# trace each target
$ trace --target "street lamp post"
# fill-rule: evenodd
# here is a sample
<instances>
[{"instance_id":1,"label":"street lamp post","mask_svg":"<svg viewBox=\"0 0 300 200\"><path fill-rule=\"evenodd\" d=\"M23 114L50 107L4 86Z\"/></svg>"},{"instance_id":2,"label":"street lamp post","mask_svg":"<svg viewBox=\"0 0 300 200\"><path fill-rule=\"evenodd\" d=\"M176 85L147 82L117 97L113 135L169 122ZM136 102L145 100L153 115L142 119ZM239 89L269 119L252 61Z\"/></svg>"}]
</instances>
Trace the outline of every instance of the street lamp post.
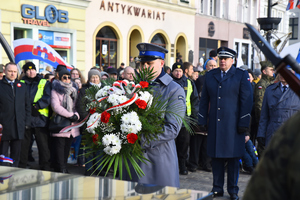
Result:
<instances>
[{"instance_id":1,"label":"street lamp post","mask_svg":"<svg viewBox=\"0 0 300 200\"><path fill-rule=\"evenodd\" d=\"M278 24L280 23L281 19L282 18L279 18L271 17L271 11L272 7L278 4L277 2L272 5L272 0L268 0L268 4L267 17L265 18L258 18L257 20L260 25L260 29L266 31L267 31L266 39L270 44L271 36L271 31L269 30L278 29Z\"/></svg>"}]
</instances>

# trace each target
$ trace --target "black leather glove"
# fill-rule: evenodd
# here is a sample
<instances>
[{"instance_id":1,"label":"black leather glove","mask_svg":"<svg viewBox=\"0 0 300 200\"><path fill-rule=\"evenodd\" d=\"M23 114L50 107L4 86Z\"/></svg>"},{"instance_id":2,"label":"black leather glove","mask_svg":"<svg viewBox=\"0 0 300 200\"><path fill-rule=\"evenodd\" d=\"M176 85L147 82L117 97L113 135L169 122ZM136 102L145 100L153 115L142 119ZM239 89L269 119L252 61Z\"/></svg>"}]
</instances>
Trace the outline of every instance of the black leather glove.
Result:
<instances>
[{"instance_id":1,"label":"black leather glove","mask_svg":"<svg viewBox=\"0 0 300 200\"><path fill-rule=\"evenodd\" d=\"M73 116L69 118L71 121L72 122L74 122L78 120L78 117L75 113Z\"/></svg>"},{"instance_id":2,"label":"black leather glove","mask_svg":"<svg viewBox=\"0 0 300 200\"><path fill-rule=\"evenodd\" d=\"M207 129L206 125L200 125L198 126L200 131L205 132L203 131L207 131Z\"/></svg>"},{"instance_id":3,"label":"black leather glove","mask_svg":"<svg viewBox=\"0 0 300 200\"><path fill-rule=\"evenodd\" d=\"M32 111L31 115L34 116L39 116L40 114L37 108L35 108L37 107L33 105L32 108L31 113Z\"/></svg>"},{"instance_id":4,"label":"black leather glove","mask_svg":"<svg viewBox=\"0 0 300 200\"><path fill-rule=\"evenodd\" d=\"M29 126L25 126L26 131L27 130L32 128Z\"/></svg>"},{"instance_id":5,"label":"black leather glove","mask_svg":"<svg viewBox=\"0 0 300 200\"><path fill-rule=\"evenodd\" d=\"M261 137L257 137L257 141L261 146L265 146L265 138Z\"/></svg>"},{"instance_id":6,"label":"black leather glove","mask_svg":"<svg viewBox=\"0 0 300 200\"><path fill-rule=\"evenodd\" d=\"M238 127L238 134L244 134L250 130L246 127Z\"/></svg>"}]
</instances>

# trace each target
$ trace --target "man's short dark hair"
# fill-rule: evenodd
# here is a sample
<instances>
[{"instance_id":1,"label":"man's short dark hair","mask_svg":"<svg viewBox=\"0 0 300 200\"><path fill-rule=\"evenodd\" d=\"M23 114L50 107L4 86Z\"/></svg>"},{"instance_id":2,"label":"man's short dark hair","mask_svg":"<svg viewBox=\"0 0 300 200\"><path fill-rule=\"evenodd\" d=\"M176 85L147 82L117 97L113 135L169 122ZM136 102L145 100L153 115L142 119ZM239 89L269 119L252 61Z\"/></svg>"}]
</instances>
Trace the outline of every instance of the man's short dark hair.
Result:
<instances>
[{"instance_id":1,"label":"man's short dark hair","mask_svg":"<svg viewBox=\"0 0 300 200\"><path fill-rule=\"evenodd\" d=\"M183 71L185 74L185 70L188 69L189 69L190 66L193 66L192 63L188 62L184 62L183 65Z\"/></svg>"},{"instance_id":2,"label":"man's short dark hair","mask_svg":"<svg viewBox=\"0 0 300 200\"><path fill-rule=\"evenodd\" d=\"M7 66L10 65L17 65L17 64L13 62L8 62L10 63L5 64L4 68L5 70Z\"/></svg>"}]
</instances>

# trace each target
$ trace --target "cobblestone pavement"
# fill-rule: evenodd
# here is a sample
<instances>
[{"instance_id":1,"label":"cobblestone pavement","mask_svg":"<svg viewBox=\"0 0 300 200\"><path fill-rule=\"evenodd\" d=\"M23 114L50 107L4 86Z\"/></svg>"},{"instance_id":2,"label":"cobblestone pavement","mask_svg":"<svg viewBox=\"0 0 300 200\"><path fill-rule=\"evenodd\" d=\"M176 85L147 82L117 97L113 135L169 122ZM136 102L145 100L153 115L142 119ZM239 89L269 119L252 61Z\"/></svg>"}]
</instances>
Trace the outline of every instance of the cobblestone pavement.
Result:
<instances>
[{"instance_id":1,"label":"cobblestone pavement","mask_svg":"<svg viewBox=\"0 0 300 200\"><path fill-rule=\"evenodd\" d=\"M180 175L180 188L185 189L190 189L194 190L210 192L212 188L212 172L208 172L200 170L195 171L197 172L191 172L190 171L188 175ZM240 200L242 200L243 194L250 179L251 175L243 173L240 173L239 178L238 184L239 188L239 194ZM68 168L69 172L73 174L84 175L85 171L85 167L79 167L74 165L68 164ZM35 158L35 162L29 162L29 167L33 169L38 169L38 152L37 148L36 143L34 143L33 148L33 157ZM230 199L229 195L227 192L227 188L226 190L227 185L226 183L227 179L226 172L225 174L226 178L225 176L224 196L222 197L214 198L217 200L221 200ZM107 174L109 175L107 176L112 178L112 174Z\"/></svg>"},{"instance_id":2,"label":"cobblestone pavement","mask_svg":"<svg viewBox=\"0 0 300 200\"><path fill-rule=\"evenodd\" d=\"M181 188L197 190L202 191L211 191L212 187L212 181L213 183L212 176L212 172L208 172L200 170L195 171L197 172L191 172L190 171L188 175L180 175L180 186ZM241 200L243 195L243 194L250 179L251 175L243 173L240 173L238 182L239 190L239 196ZM230 199L229 195L226 191L227 183L226 185L227 177L226 175L225 180L224 193L224 197L214 198L219 200L224 199Z\"/></svg>"}]
</instances>

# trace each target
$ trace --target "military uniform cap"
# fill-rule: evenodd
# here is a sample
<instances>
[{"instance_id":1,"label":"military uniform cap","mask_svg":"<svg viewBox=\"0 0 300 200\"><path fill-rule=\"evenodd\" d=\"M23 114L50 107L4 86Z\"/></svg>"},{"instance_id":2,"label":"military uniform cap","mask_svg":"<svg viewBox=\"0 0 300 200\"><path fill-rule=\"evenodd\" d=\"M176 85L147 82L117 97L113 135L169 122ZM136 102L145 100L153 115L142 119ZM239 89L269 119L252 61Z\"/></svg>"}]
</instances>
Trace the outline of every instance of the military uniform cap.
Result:
<instances>
[{"instance_id":1,"label":"military uniform cap","mask_svg":"<svg viewBox=\"0 0 300 200\"><path fill-rule=\"evenodd\" d=\"M177 70L175 69L179 69L183 70L183 66L182 63L177 62L173 64L172 67L172 71Z\"/></svg>"},{"instance_id":2,"label":"military uniform cap","mask_svg":"<svg viewBox=\"0 0 300 200\"><path fill-rule=\"evenodd\" d=\"M235 51L227 47L219 47L221 48L217 49L218 56L221 57L228 57L232 58L235 57L236 53Z\"/></svg>"},{"instance_id":3,"label":"military uniform cap","mask_svg":"<svg viewBox=\"0 0 300 200\"><path fill-rule=\"evenodd\" d=\"M267 60L268 61L262 61L260 62L261 68L261 70L263 70L267 67L271 67L274 68L273 64L271 63L273 62L271 62Z\"/></svg>"},{"instance_id":4,"label":"military uniform cap","mask_svg":"<svg viewBox=\"0 0 300 200\"><path fill-rule=\"evenodd\" d=\"M154 44L148 43L140 43L136 45L139 51L139 57L141 62L145 62L154 60L159 59L163 59L165 58L165 54L168 53L168 50L160 46Z\"/></svg>"}]
</instances>

